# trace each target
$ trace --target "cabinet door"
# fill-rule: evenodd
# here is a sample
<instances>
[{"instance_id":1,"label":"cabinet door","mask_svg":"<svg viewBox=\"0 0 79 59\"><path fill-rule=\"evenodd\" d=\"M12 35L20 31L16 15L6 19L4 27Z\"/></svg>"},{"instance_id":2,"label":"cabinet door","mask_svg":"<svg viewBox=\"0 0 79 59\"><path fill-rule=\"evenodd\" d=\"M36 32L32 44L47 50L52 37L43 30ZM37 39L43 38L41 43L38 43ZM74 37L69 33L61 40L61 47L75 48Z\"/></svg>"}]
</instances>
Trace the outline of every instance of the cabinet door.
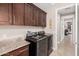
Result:
<instances>
[{"instance_id":1,"label":"cabinet door","mask_svg":"<svg viewBox=\"0 0 79 59\"><path fill-rule=\"evenodd\" d=\"M34 7L34 24L35 26L39 26L39 19L40 21L39 16L39 12L38 8Z\"/></svg>"},{"instance_id":2,"label":"cabinet door","mask_svg":"<svg viewBox=\"0 0 79 59\"><path fill-rule=\"evenodd\" d=\"M39 25L40 24L39 26L45 27L46 25L46 13L44 13L44 12L40 10L39 17L39 23L40 21Z\"/></svg>"},{"instance_id":3,"label":"cabinet door","mask_svg":"<svg viewBox=\"0 0 79 59\"><path fill-rule=\"evenodd\" d=\"M3 55L1 56L29 56L29 45L25 46L24 46L15 50L14 50Z\"/></svg>"},{"instance_id":4,"label":"cabinet door","mask_svg":"<svg viewBox=\"0 0 79 59\"><path fill-rule=\"evenodd\" d=\"M43 21L42 26L45 27L46 27L46 13L42 12L42 23Z\"/></svg>"},{"instance_id":5,"label":"cabinet door","mask_svg":"<svg viewBox=\"0 0 79 59\"><path fill-rule=\"evenodd\" d=\"M43 20L42 22L43 18L42 15L43 17L42 12L43 11L39 10L39 18L38 23L39 21L39 26L42 26Z\"/></svg>"},{"instance_id":6,"label":"cabinet door","mask_svg":"<svg viewBox=\"0 0 79 59\"><path fill-rule=\"evenodd\" d=\"M19 54L17 55L20 56L29 56L29 45L22 47L18 49L17 49Z\"/></svg>"},{"instance_id":7,"label":"cabinet door","mask_svg":"<svg viewBox=\"0 0 79 59\"><path fill-rule=\"evenodd\" d=\"M40 9L34 5L29 3L30 4L25 4L25 25L30 26L45 26L46 24L46 14Z\"/></svg>"},{"instance_id":8,"label":"cabinet door","mask_svg":"<svg viewBox=\"0 0 79 59\"><path fill-rule=\"evenodd\" d=\"M14 3L13 6L13 24L16 25L24 25L24 4L22 3Z\"/></svg>"},{"instance_id":9,"label":"cabinet door","mask_svg":"<svg viewBox=\"0 0 79 59\"><path fill-rule=\"evenodd\" d=\"M11 8L12 10L11 6L13 5L6 3L0 3L0 25L7 25L12 24L12 13Z\"/></svg>"},{"instance_id":10,"label":"cabinet door","mask_svg":"<svg viewBox=\"0 0 79 59\"><path fill-rule=\"evenodd\" d=\"M37 56L47 56L48 48L48 42L46 37L45 39L41 40L38 42L36 43L38 44L37 47Z\"/></svg>"},{"instance_id":11,"label":"cabinet door","mask_svg":"<svg viewBox=\"0 0 79 59\"><path fill-rule=\"evenodd\" d=\"M34 25L33 16L33 6L29 4L25 4L25 25L29 26L33 26Z\"/></svg>"}]
</instances>

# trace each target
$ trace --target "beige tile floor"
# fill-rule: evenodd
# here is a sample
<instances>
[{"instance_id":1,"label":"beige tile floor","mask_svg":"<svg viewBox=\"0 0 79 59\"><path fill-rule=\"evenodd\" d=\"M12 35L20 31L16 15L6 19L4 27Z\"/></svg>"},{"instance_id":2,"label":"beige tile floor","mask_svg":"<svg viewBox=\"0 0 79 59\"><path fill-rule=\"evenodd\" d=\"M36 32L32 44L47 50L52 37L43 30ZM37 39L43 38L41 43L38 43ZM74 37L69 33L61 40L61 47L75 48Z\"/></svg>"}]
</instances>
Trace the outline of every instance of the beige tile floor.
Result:
<instances>
[{"instance_id":1,"label":"beige tile floor","mask_svg":"<svg viewBox=\"0 0 79 59\"><path fill-rule=\"evenodd\" d=\"M70 37L66 37L59 45L58 43L58 47L57 51L53 51L50 55L51 56L74 56L75 54L75 45L70 41Z\"/></svg>"}]
</instances>

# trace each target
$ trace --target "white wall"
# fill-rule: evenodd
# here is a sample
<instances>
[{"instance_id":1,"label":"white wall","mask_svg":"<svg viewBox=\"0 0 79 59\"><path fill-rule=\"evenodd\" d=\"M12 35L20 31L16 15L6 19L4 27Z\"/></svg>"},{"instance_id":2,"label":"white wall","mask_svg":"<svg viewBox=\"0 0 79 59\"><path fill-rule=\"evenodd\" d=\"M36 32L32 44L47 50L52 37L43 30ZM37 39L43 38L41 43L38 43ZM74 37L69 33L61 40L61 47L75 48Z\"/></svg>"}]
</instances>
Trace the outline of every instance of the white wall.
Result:
<instances>
[{"instance_id":1,"label":"white wall","mask_svg":"<svg viewBox=\"0 0 79 59\"><path fill-rule=\"evenodd\" d=\"M57 44L56 46L57 43L56 36L57 38L56 33L56 22L57 24L56 19L56 9L61 8L65 6L71 5L73 4L65 3L57 3L55 4L51 7L47 9L47 28L46 26L45 31L53 34L53 49L56 50L57 48ZM53 21L52 22L52 28L50 28L49 24L49 20ZM48 31L49 30L51 31Z\"/></svg>"},{"instance_id":2,"label":"white wall","mask_svg":"<svg viewBox=\"0 0 79 59\"><path fill-rule=\"evenodd\" d=\"M79 57L79 33L77 33L77 54ZM78 13L77 18L78 20L77 25L78 23L77 28L77 32L79 32L79 2L77 8L78 8L77 11Z\"/></svg>"},{"instance_id":3,"label":"white wall","mask_svg":"<svg viewBox=\"0 0 79 59\"><path fill-rule=\"evenodd\" d=\"M35 32L36 31L40 31L44 29L40 27L33 27L21 26L0 26L0 38L3 38L4 36L9 37L20 35L26 35L27 31L31 31Z\"/></svg>"}]
</instances>

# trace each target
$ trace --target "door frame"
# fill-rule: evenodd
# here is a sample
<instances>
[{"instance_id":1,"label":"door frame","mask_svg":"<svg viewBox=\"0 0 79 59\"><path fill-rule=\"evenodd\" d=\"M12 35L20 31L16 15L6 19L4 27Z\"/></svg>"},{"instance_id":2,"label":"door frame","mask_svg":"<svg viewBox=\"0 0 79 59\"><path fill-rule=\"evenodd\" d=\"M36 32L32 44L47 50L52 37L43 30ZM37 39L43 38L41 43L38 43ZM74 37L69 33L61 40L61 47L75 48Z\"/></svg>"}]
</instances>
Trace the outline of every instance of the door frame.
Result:
<instances>
[{"instance_id":1,"label":"door frame","mask_svg":"<svg viewBox=\"0 0 79 59\"><path fill-rule=\"evenodd\" d=\"M61 21L63 21L63 23L66 21L66 22L70 22L70 21L64 19L70 19L72 23L72 34L71 34L72 36L71 37L73 38L71 40L72 43L75 44L75 42L74 42L74 21L75 21L74 19L75 19L75 15L71 14L71 15L62 16L62 18L61 18L62 20ZM63 39L61 39L61 43L63 40L65 36L65 35L63 35L64 36ZM64 27L64 24L63 24L63 27ZM63 28L64 31L64 28ZM72 20L71 19L72 19Z\"/></svg>"},{"instance_id":2,"label":"door frame","mask_svg":"<svg viewBox=\"0 0 79 59\"><path fill-rule=\"evenodd\" d=\"M75 31L76 29L75 36L75 43L77 43L77 4L70 4L72 5L67 5L56 9L56 15L55 19L56 17L55 24L55 33L56 45L56 51L58 47L58 41L57 43L58 38L57 34L58 35L57 31L58 33L58 25L59 23L57 22L61 21L57 19L58 11L63 9L66 8L70 7L75 6L75 10L76 8L75 13ZM75 44L75 55L77 55L77 44Z\"/></svg>"}]
</instances>

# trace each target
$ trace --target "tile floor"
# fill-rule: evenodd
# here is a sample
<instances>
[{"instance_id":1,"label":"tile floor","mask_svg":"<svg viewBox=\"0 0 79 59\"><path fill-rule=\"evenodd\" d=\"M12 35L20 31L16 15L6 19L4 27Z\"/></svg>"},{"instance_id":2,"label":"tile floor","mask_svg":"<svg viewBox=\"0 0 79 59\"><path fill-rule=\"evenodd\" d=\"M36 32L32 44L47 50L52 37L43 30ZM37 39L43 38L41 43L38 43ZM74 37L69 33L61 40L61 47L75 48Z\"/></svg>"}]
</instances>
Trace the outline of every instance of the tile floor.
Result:
<instances>
[{"instance_id":1,"label":"tile floor","mask_svg":"<svg viewBox=\"0 0 79 59\"><path fill-rule=\"evenodd\" d=\"M57 51L53 51L50 55L51 56L74 56L75 54L75 45L70 41L70 37L66 37L59 45L58 43L58 47Z\"/></svg>"}]
</instances>

